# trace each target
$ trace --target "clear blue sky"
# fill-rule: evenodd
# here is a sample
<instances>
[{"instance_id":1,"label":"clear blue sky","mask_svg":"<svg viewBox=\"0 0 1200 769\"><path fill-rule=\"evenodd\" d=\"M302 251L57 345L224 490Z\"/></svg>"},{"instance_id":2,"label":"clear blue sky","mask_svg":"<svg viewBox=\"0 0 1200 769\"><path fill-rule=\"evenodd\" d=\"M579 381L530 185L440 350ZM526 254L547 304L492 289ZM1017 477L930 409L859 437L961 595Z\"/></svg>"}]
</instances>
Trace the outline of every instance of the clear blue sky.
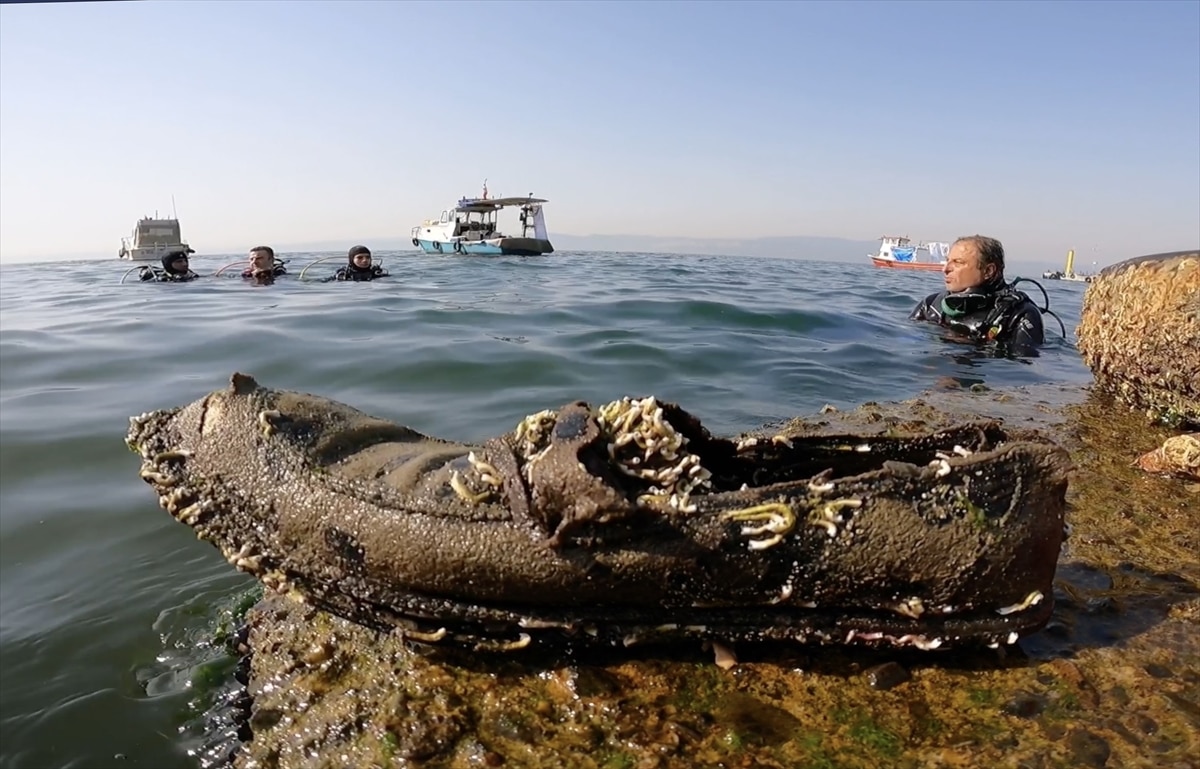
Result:
<instances>
[{"instance_id":1,"label":"clear blue sky","mask_svg":"<svg viewBox=\"0 0 1200 769\"><path fill-rule=\"evenodd\" d=\"M186 236L201 253L242 251L253 244L398 236L488 180L491 193L543 195L551 233L716 237L816 235L868 240L893 231L940 241L979 231L1002 238L1013 260L1059 260L1068 247L1109 263L1132 255L1200 246L1200 1L1122 2L552 2L222 2L105 2L0 6L0 260L15 261L85 254L112 256L138 216L170 210L173 194Z\"/></svg>"}]
</instances>

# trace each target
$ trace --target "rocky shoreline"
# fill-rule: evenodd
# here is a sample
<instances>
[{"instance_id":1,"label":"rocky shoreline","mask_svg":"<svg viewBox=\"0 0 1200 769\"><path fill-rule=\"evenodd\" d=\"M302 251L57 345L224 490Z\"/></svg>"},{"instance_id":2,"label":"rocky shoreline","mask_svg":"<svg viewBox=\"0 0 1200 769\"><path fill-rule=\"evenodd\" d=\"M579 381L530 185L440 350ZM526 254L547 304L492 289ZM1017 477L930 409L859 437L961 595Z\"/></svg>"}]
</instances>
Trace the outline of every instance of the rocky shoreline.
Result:
<instances>
[{"instance_id":1,"label":"rocky shoreline","mask_svg":"<svg viewBox=\"0 0 1200 769\"><path fill-rule=\"evenodd\" d=\"M1200 572L1193 553L1200 551L1197 486L1141 472L1131 461L1172 433L1098 391L1082 397L1077 388L1047 387L1005 393L944 390L897 404L866 404L852 412L830 412L771 428L787 434L938 427L966 416L999 417L1010 427L1039 428L1069 449L1076 466L1068 495L1071 536L1059 562L1054 616L1047 628L1005 651L955 652L874 652L772 645L736 648L738 664L727 670L714 663L713 649L672 646L577 656L541 657L482 656L452 651L429 652L288 599L271 597L249 610L243 634L245 694L230 696L240 743L229 743L224 762L240 769L343 767L653 767L1112 766L1191 767L1200 748Z\"/></svg>"}]
</instances>

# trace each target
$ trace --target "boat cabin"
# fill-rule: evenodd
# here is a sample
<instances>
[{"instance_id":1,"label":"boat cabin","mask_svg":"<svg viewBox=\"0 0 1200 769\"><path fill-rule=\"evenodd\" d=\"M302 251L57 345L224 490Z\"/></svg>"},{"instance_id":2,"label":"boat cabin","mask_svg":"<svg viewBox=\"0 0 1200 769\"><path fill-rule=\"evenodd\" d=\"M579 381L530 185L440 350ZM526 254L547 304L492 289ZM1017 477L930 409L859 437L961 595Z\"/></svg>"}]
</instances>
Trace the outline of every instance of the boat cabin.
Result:
<instances>
[{"instance_id":1,"label":"boat cabin","mask_svg":"<svg viewBox=\"0 0 1200 769\"><path fill-rule=\"evenodd\" d=\"M174 219L165 219L143 218L138 221L133 231L131 244L133 248L151 248L161 246L177 246L182 244L180 223Z\"/></svg>"},{"instance_id":2,"label":"boat cabin","mask_svg":"<svg viewBox=\"0 0 1200 769\"><path fill-rule=\"evenodd\" d=\"M548 239L541 205L547 200L528 197L461 199L454 208L442 211L437 225L453 225L448 237L474 241L507 236L498 230L497 214L501 209L514 206L520 206L519 220L521 227L521 236Z\"/></svg>"},{"instance_id":3,"label":"boat cabin","mask_svg":"<svg viewBox=\"0 0 1200 769\"><path fill-rule=\"evenodd\" d=\"M885 236L880 237L881 246L878 256L886 259L890 258L899 261L912 261L918 247L911 245L911 240L904 236Z\"/></svg>"}]
</instances>

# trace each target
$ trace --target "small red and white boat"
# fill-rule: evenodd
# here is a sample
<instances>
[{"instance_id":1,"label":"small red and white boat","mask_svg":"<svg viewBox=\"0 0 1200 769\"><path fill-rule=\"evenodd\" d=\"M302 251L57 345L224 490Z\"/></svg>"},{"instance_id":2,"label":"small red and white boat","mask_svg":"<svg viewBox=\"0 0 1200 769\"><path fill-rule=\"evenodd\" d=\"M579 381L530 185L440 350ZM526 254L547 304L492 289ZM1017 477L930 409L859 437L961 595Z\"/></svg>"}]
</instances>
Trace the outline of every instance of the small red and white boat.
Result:
<instances>
[{"instance_id":1,"label":"small red and white boat","mask_svg":"<svg viewBox=\"0 0 1200 769\"><path fill-rule=\"evenodd\" d=\"M875 267L899 269L939 271L943 271L947 258L950 244L938 242L922 242L915 245L906 236L882 236L879 253L868 255ZM923 259L920 254L926 255Z\"/></svg>"}]
</instances>

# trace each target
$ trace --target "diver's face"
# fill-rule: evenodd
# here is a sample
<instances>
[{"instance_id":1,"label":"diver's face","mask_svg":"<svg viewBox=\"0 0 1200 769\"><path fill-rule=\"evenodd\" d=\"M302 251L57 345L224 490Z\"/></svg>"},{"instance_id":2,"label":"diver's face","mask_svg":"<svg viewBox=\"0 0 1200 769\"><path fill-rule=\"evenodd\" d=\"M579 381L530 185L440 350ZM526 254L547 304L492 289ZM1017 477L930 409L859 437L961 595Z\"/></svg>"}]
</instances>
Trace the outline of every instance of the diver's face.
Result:
<instances>
[{"instance_id":1,"label":"diver's face","mask_svg":"<svg viewBox=\"0 0 1200 769\"><path fill-rule=\"evenodd\" d=\"M255 251L249 253L250 264L250 268L255 271L264 271L271 270L274 265L274 261L273 257L265 252L259 251Z\"/></svg>"},{"instance_id":2,"label":"diver's face","mask_svg":"<svg viewBox=\"0 0 1200 769\"><path fill-rule=\"evenodd\" d=\"M186 273L189 269L189 261L187 257L178 257L171 262L171 268L174 273Z\"/></svg>"},{"instance_id":3,"label":"diver's face","mask_svg":"<svg viewBox=\"0 0 1200 769\"><path fill-rule=\"evenodd\" d=\"M946 289L952 292L958 292L979 286L986 282L989 277L981 267L978 250L972 243L966 242L955 243L951 248L943 271Z\"/></svg>"},{"instance_id":4,"label":"diver's face","mask_svg":"<svg viewBox=\"0 0 1200 769\"><path fill-rule=\"evenodd\" d=\"M370 254L356 254L353 259L355 267L362 269L370 268L372 264L372 258Z\"/></svg>"}]
</instances>

